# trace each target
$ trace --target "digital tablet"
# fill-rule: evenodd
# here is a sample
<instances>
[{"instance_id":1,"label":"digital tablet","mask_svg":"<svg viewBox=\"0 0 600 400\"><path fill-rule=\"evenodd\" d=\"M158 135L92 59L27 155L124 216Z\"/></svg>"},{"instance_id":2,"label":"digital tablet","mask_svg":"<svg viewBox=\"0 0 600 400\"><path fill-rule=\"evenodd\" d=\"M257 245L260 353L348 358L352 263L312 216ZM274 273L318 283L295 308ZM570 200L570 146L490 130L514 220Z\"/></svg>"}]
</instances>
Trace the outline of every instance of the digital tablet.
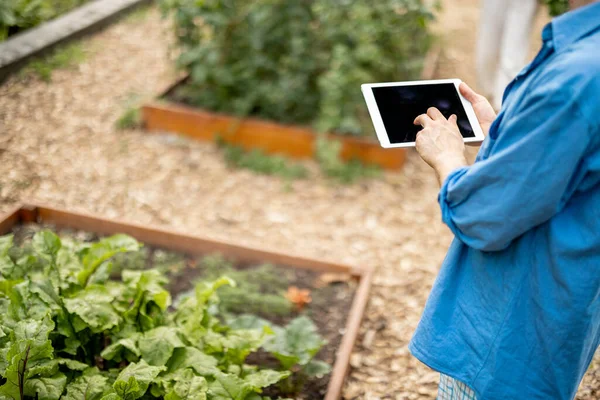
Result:
<instances>
[{"instance_id":1,"label":"digital tablet","mask_svg":"<svg viewBox=\"0 0 600 400\"><path fill-rule=\"evenodd\" d=\"M366 84L361 86L378 139L384 148L407 147L415 146L416 135L423 128L413 124L416 117L427 112L428 108L436 106L447 119L454 113L457 117L457 123L465 142L483 142L484 136L471 104L459 92L460 79L450 79L446 80L436 80L401 82Z\"/></svg>"}]
</instances>

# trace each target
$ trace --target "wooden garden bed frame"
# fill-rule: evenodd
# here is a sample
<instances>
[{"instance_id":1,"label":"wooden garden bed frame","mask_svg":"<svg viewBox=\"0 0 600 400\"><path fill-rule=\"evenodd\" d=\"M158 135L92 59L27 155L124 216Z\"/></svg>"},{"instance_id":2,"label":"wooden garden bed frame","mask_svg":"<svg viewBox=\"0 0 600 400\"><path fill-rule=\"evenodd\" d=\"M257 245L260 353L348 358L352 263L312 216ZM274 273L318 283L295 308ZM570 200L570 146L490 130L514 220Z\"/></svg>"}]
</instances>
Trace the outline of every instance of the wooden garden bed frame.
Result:
<instances>
[{"instance_id":1,"label":"wooden garden bed frame","mask_svg":"<svg viewBox=\"0 0 600 400\"><path fill-rule=\"evenodd\" d=\"M373 275L372 268L362 268L265 250L257 248L237 245L229 242L178 233L174 231L155 227L121 222L84 213L78 213L50 207L31 204L26 204L17 207L0 217L0 235L8 233L16 226L23 223L35 223L50 224L58 228L70 228L105 235L120 233L127 234L146 244L192 255L198 255L217 252L243 262L269 262L281 266L305 269L322 272L348 273L358 282L351 308L348 315L343 338L339 347L324 400L338 400L341 396L345 378L349 369L351 354L359 333L359 329L367 303Z\"/></svg>"},{"instance_id":2,"label":"wooden garden bed frame","mask_svg":"<svg viewBox=\"0 0 600 400\"><path fill-rule=\"evenodd\" d=\"M316 136L312 129L298 126L293 126L252 118L240 118L225 114L217 113L198 108L173 103L161 100L144 105L141 112L143 125L148 132L173 132L204 141L215 141L217 133L228 143L240 146L247 150L260 149L270 154L281 154L296 158L313 158ZM383 149L375 139L358 138L339 135L328 135L332 139L342 141L342 158L346 160L357 159L365 163L374 164L387 169L400 169L404 163L406 150L401 148ZM441 51L440 47L433 47L426 57L421 79L433 79ZM177 85L172 85L160 95L162 97Z\"/></svg>"}]
</instances>

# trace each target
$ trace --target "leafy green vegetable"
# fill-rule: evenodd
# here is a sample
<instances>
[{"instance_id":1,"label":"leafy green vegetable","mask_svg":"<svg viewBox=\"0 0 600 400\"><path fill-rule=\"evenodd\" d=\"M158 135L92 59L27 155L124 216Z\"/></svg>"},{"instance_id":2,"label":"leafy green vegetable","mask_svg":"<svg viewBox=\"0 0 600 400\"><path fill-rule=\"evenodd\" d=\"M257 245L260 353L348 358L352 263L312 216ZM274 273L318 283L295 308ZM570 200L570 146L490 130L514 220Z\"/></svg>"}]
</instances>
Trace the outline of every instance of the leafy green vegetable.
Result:
<instances>
[{"instance_id":1,"label":"leafy green vegetable","mask_svg":"<svg viewBox=\"0 0 600 400\"><path fill-rule=\"evenodd\" d=\"M261 393L262 389L288 377L292 373L288 372L262 371L258 373L249 375L242 379L234 375L219 373L215 374L215 380L209 384L208 394L210 398L217 400L225 399L242 400L246 399L251 393Z\"/></svg>"},{"instance_id":2,"label":"leafy green vegetable","mask_svg":"<svg viewBox=\"0 0 600 400\"><path fill-rule=\"evenodd\" d=\"M112 305L114 298L105 287L97 285L92 285L79 292L71 298L64 299L65 307L70 314L74 315L73 322L76 333L88 328L94 333L100 333L111 329L120 323L120 318L117 312Z\"/></svg>"},{"instance_id":3,"label":"leafy green vegetable","mask_svg":"<svg viewBox=\"0 0 600 400\"><path fill-rule=\"evenodd\" d=\"M176 349L173 354L167 365L167 371L173 373L179 370L186 369L190 369L194 370L196 374L204 376L213 374L218 371L217 367L218 361L216 358L206 354L194 347L184 347L186 348Z\"/></svg>"},{"instance_id":4,"label":"leafy green vegetable","mask_svg":"<svg viewBox=\"0 0 600 400\"><path fill-rule=\"evenodd\" d=\"M178 375L172 379L171 383L168 388L165 396L165 400L206 400L207 398L208 385L207 380L203 377L194 375L194 373L189 369L180 370Z\"/></svg>"},{"instance_id":5,"label":"leafy green vegetable","mask_svg":"<svg viewBox=\"0 0 600 400\"><path fill-rule=\"evenodd\" d=\"M138 363L131 363L120 373L113 385L116 394L125 400L133 400L143 397L151 382L155 380L161 372L165 370L165 367L150 366L146 361L142 360Z\"/></svg>"},{"instance_id":6,"label":"leafy green vegetable","mask_svg":"<svg viewBox=\"0 0 600 400\"><path fill-rule=\"evenodd\" d=\"M86 371L79 377L73 380L66 388L66 395L61 399L68 400L99 400L103 395L103 394L111 389L108 378L100 374L99 370L96 368L91 368Z\"/></svg>"},{"instance_id":7,"label":"leafy green vegetable","mask_svg":"<svg viewBox=\"0 0 600 400\"><path fill-rule=\"evenodd\" d=\"M281 363L285 369L289 369L296 365L306 366L325 343L318 333L315 325L309 318L302 316L293 320L285 328L274 327L275 336L264 345L265 349L273 354Z\"/></svg>"},{"instance_id":8,"label":"leafy green vegetable","mask_svg":"<svg viewBox=\"0 0 600 400\"><path fill-rule=\"evenodd\" d=\"M50 377L43 377L31 378L26 381L24 387L24 394L27 396L36 397L40 400L51 400L59 398L65 389L67 378L65 374L61 373L58 373Z\"/></svg>"},{"instance_id":9,"label":"leafy green vegetable","mask_svg":"<svg viewBox=\"0 0 600 400\"><path fill-rule=\"evenodd\" d=\"M62 245L60 239L56 235L49 231L42 231L33 237L33 247L41 256L46 257L55 258Z\"/></svg>"},{"instance_id":10,"label":"leafy green vegetable","mask_svg":"<svg viewBox=\"0 0 600 400\"><path fill-rule=\"evenodd\" d=\"M263 370L255 373L249 374L244 378L245 384L254 389L255 390L267 387L280 381L285 378L289 377L292 373L288 371L284 372L273 371L271 370Z\"/></svg>"},{"instance_id":11,"label":"leafy green vegetable","mask_svg":"<svg viewBox=\"0 0 600 400\"><path fill-rule=\"evenodd\" d=\"M112 344L104 348L100 355L103 358L107 360L113 360L119 362L126 360L132 362L136 361L140 356L140 352L137 345L137 341L140 336L137 332L116 341Z\"/></svg>"},{"instance_id":12,"label":"leafy green vegetable","mask_svg":"<svg viewBox=\"0 0 600 400\"><path fill-rule=\"evenodd\" d=\"M323 342L313 330L296 326L307 322L302 319L282 329L260 319L244 316L227 324L217 316L220 289L235 286L235 282L225 276L198 283L193 294L171 309L171 294L164 288L168 280L157 270L120 271L120 279L109 279L113 258L119 254L142 251L139 243L126 235L116 235L91 244L62 240L51 231L39 231L29 243L16 246L11 236L0 237L0 374L0 399L37 400L130 400L160 398L167 400L266 400L260 394L264 388L289 378L291 374L285 365L278 371L246 364L247 357L254 352L271 347L276 357L295 357L290 365L314 370L322 367L312 359ZM301 341L296 335L307 335Z\"/></svg>"},{"instance_id":13,"label":"leafy green vegetable","mask_svg":"<svg viewBox=\"0 0 600 400\"><path fill-rule=\"evenodd\" d=\"M34 367L29 367L29 374L33 376L38 374L48 376L56 374L59 370L60 366L64 366L68 369L74 371L83 371L89 368L87 364L71 359L55 358L42 363Z\"/></svg>"},{"instance_id":14,"label":"leafy green vegetable","mask_svg":"<svg viewBox=\"0 0 600 400\"><path fill-rule=\"evenodd\" d=\"M323 361L315 360L311 360L304 366L303 371L307 376L312 377L316 377L320 378L330 373L331 371L331 366Z\"/></svg>"},{"instance_id":15,"label":"leafy green vegetable","mask_svg":"<svg viewBox=\"0 0 600 400\"><path fill-rule=\"evenodd\" d=\"M142 331L150 330L162 322L162 315L171 303L171 298L169 292L162 287L168 281L157 270L150 270L148 271L123 271L123 279L126 284L135 287L134 299L130 309L125 312L124 316L128 323L136 326Z\"/></svg>"},{"instance_id":16,"label":"leafy green vegetable","mask_svg":"<svg viewBox=\"0 0 600 400\"><path fill-rule=\"evenodd\" d=\"M138 345L142 358L146 360L150 365L162 366L166 364L172 356L174 349L186 347L181 337L181 334L177 328L162 326L147 332L138 340Z\"/></svg>"},{"instance_id":17,"label":"leafy green vegetable","mask_svg":"<svg viewBox=\"0 0 600 400\"><path fill-rule=\"evenodd\" d=\"M14 235L10 234L0 237L0 256L4 256L3 257L8 255L8 252L13 245L13 243Z\"/></svg>"},{"instance_id":18,"label":"leafy green vegetable","mask_svg":"<svg viewBox=\"0 0 600 400\"><path fill-rule=\"evenodd\" d=\"M229 326L233 329L241 330L260 329L262 330L267 329L272 330L273 326L270 322L266 320L255 315L245 314L237 316L229 321Z\"/></svg>"},{"instance_id":19,"label":"leafy green vegetable","mask_svg":"<svg viewBox=\"0 0 600 400\"><path fill-rule=\"evenodd\" d=\"M10 341L6 355L7 366L3 374L6 381L0 388L0 394L4 394L8 397L23 399L25 391L31 392L32 388L28 382L29 378L35 378L30 371L37 368L37 371L44 372L38 367L48 361L53 357L53 350L49 335L55 325L47 317L40 321L28 319L16 322L10 336ZM37 382L33 382L35 386L40 386ZM41 394L46 395L47 391Z\"/></svg>"},{"instance_id":20,"label":"leafy green vegetable","mask_svg":"<svg viewBox=\"0 0 600 400\"><path fill-rule=\"evenodd\" d=\"M82 261L84 268L78 275L79 283L84 286L86 285L90 277L102 263L119 253L137 251L140 247L139 243L129 236L123 235L115 235L102 240L85 249L83 253Z\"/></svg>"}]
</instances>

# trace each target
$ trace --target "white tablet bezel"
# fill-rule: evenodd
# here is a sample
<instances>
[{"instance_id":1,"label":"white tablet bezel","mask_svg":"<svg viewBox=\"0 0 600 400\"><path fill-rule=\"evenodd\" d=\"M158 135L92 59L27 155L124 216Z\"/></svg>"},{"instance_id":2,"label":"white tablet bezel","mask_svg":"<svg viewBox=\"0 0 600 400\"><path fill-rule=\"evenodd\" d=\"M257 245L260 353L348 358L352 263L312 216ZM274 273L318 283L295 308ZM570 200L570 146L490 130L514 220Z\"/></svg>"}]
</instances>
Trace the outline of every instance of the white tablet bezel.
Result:
<instances>
[{"instance_id":1,"label":"white tablet bezel","mask_svg":"<svg viewBox=\"0 0 600 400\"><path fill-rule=\"evenodd\" d=\"M361 89L364 97L379 141L382 147L387 148L414 147L416 142L394 143L390 143L389 139L378 108L373 92L372 88L378 87L401 86L406 86L450 83L454 84L455 88L465 110L468 119L476 137L467 138L463 138L465 143L476 142L483 142L484 136L472 106L471 103L462 96L459 90L459 86L462 81L459 79L443 79L441 80L427 80L417 81L395 82L368 84L361 85Z\"/></svg>"}]
</instances>

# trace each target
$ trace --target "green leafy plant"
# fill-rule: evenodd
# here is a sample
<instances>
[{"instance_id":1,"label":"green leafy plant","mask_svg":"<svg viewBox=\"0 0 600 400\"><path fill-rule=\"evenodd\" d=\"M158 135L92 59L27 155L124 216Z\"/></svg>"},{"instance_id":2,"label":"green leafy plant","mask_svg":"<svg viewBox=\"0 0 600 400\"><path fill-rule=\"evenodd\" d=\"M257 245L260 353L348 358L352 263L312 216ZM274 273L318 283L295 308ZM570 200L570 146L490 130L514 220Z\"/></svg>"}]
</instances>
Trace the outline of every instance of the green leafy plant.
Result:
<instances>
[{"instance_id":1,"label":"green leafy plant","mask_svg":"<svg viewBox=\"0 0 600 400\"><path fill-rule=\"evenodd\" d=\"M140 125L141 118L140 117L140 111L138 107L132 106L128 106L118 119L116 122L117 129L123 130L128 129L132 129Z\"/></svg>"},{"instance_id":2,"label":"green leafy plant","mask_svg":"<svg viewBox=\"0 0 600 400\"><path fill-rule=\"evenodd\" d=\"M346 184L350 184L365 178L375 178L381 176L381 171L378 167L364 164L357 160L352 160L348 162L344 162L340 157L341 149L341 142L329 139L321 135L317 140L316 144L315 155L317 161L324 175L340 183Z\"/></svg>"},{"instance_id":3,"label":"green leafy plant","mask_svg":"<svg viewBox=\"0 0 600 400\"><path fill-rule=\"evenodd\" d=\"M213 280L224 274L228 276L239 284L234 287L230 286L221 288L219 292L219 307L221 312L227 314L231 313L238 314L248 313L261 315L284 316L292 314L293 305L284 295L288 287L288 280L278 272L269 264L260 265L256 268L242 269L235 269L232 262L226 259L219 253L202 258L199 266L205 272L202 279Z\"/></svg>"},{"instance_id":4,"label":"green leafy plant","mask_svg":"<svg viewBox=\"0 0 600 400\"><path fill-rule=\"evenodd\" d=\"M138 94L134 93L129 93L126 97L123 102L124 110L117 120L115 124L116 128L122 130L135 128L141 125L141 111L140 106L142 101L142 97ZM145 8L138 11L136 11L140 12L146 9Z\"/></svg>"},{"instance_id":5,"label":"green leafy plant","mask_svg":"<svg viewBox=\"0 0 600 400\"><path fill-rule=\"evenodd\" d=\"M242 315L231 321L231 326L240 329L253 329L266 328L276 333L269 338L263 346L265 350L272 354L277 359L284 370L293 370L297 373L278 383L285 393L293 393L303 386L308 378L321 377L331 372L331 368L327 363L313 359L325 342L318 333L314 324L309 318L302 316L292 320L286 327L278 327L273 325L268 321L252 315Z\"/></svg>"},{"instance_id":6,"label":"green leafy plant","mask_svg":"<svg viewBox=\"0 0 600 400\"><path fill-rule=\"evenodd\" d=\"M87 55L81 43L75 43L58 48L48 55L44 56L29 63L24 71L25 75L29 72L33 73L46 82L50 82L52 79L52 75L55 70L71 68L84 61Z\"/></svg>"},{"instance_id":7,"label":"green leafy plant","mask_svg":"<svg viewBox=\"0 0 600 400\"><path fill-rule=\"evenodd\" d=\"M126 235L117 235L92 243L63 240L50 231L40 231L24 246L14 246L12 235L0 237L0 399L37 400L129 400L159 398L167 400L265 400L262 390L291 376L291 368L309 363L323 343L314 326L307 332L310 321L296 321L284 328L267 324L245 328L225 324L213 313L218 305L217 290L236 285L227 277L198 283L193 294L172 307L170 293L163 288L167 279L157 270L123 270L119 280L109 279L115 255L140 251L140 244ZM246 358L261 348L273 354L282 363L277 370L246 364ZM295 341L294 337L307 341L307 345Z\"/></svg>"},{"instance_id":8,"label":"green leafy plant","mask_svg":"<svg viewBox=\"0 0 600 400\"><path fill-rule=\"evenodd\" d=\"M266 350L270 352L280 361L283 368L288 369L298 365L304 368L308 368L311 372L319 370L328 370L328 368L323 366L319 363L320 366L316 366L317 362L313 360L314 356L325 343L318 333L313 323L306 317L299 317L294 320L284 328L276 327L272 327L276 334L268 340L264 346Z\"/></svg>"},{"instance_id":9,"label":"green leafy plant","mask_svg":"<svg viewBox=\"0 0 600 400\"><path fill-rule=\"evenodd\" d=\"M291 163L286 157L275 155L268 155L260 150L247 151L238 146L228 144L219 139L218 144L228 165L232 167L247 169L260 174L279 176L289 180L306 178L309 175L307 170L302 164Z\"/></svg>"},{"instance_id":10,"label":"green leafy plant","mask_svg":"<svg viewBox=\"0 0 600 400\"><path fill-rule=\"evenodd\" d=\"M569 9L569 1L567 0L543 0L544 3L548 6L550 15L553 16L557 16L562 14L568 11Z\"/></svg>"},{"instance_id":11,"label":"green leafy plant","mask_svg":"<svg viewBox=\"0 0 600 400\"><path fill-rule=\"evenodd\" d=\"M178 61L179 66L190 73L190 79L175 95L188 102L215 110L243 116L254 115L282 122L314 125L320 130L359 135L372 133L372 128L359 87L366 82L407 80L417 78L422 68L423 60L432 40L427 25L433 17L432 10L425 0L259 0L255 1L235 0L161 0L163 10L174 17L176 35L181 52Z\"/></svg>"},{"instance_id":12,"label":"green leafy plant","mask_svg":"<svg viewBox=\"0 0 600 400\"><path fill-rule=\"evenodd\" d=\"M260 174L280 176L289 180L307 178L309 174L308 170L300 164L290 164L285 157L267 155L259 150L247 151L238 146L231 145L219 140L218 144L228 165L232 167L247 169ZM341 142L320 135L316 142L315 151L315 157L323 174L337 183L350 184L362 179L375 178L381 176L381 170L377 166L364 164L358 160L351 160L347 163L341 159Z\"/></svg>"},{"instance_id":13,"label":"green leafy plant","mask_svg":"<svg viewBox=\"0 0 600 400\"><path fill-rule=\"evenodd\" d=\"M88 0L2 0L0 3L0 41L4 40L10 35L35 26L45 21L49 20L86 2Z\"/></svg>"}]
</instances>

